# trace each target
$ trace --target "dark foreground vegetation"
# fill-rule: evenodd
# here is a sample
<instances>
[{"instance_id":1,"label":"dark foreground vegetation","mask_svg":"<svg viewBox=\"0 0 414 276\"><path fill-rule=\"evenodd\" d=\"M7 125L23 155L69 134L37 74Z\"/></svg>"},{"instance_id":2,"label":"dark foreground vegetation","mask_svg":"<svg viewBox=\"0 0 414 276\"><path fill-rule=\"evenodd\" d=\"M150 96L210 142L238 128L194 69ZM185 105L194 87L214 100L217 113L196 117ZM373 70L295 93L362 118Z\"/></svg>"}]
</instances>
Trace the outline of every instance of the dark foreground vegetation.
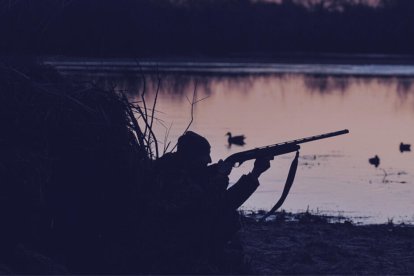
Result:
<instances>
[{"instance_id":1,"label":"dark foreground vegetation","mask_svg":"<svg viewBox=\"0 0 414 276\"><path fill-rule=\"evenodd\" d=\"M144 147L135 136L134 121L129 104L119 95L92 87L80 87L67 82L52 70L25 63L10 66L0 63L0 101L3 105L0 111L0 123L2 127L0 142L1 153L0 160L0 201L1 233L0 262L14 273L60 273L68 270L72 272L121 272L125 263L132 263L131 258L136 258L133 234L138 233L138 212L144 210L141 188L144 181L145 161L148 157Z\"/></svg>"},{"instance_id":2,"label":"dark foreground vegetation","mask_svg":"<svg viewBox=\"0 0 414 276\"><path fill-rule=\"evenodd\" d=\"M284 213L279 213L276 221L260 224L245 216L239 237L230 242L214 260L195 258L194 252L184 252L184 259L178 259L165 251L164 242L168 241L170 228L162 228L159 220L160 202L153 188L152 160L158 155L153 146L156 141L151 132L151 114L137 104L133 105L121 94L89 86L82 86L66 81L53 70L26 63L9 65L0 62L0 122L2 129L0 140L0 274L82 274L86 273L111 274L164 274L168 273L209 274L367 273L414 273L413 227L400 226L355 226L350 222L332 225L323 218L307 214L301 215L294 221L288 222Z\"/></svg>"},{"instance_id":3,"label":"dark foreground vegetation","mask_svg":"<svg viewBox=\"0 0 414 276\"><path fill-rule=\"evenodd\" d=\"M308 54L323 53L372 54L414 54L414 2L407 0L386 0L372 1L378 5L367 5L371 1L341 0L283 0L279 1L243 0L49 0L42 1L21 0L0 0L0 53L7 54L91 56L108 57L210 56L226 57L233 56L266 56L289 52L303 52Z\"/></svg>"}]
</instances>

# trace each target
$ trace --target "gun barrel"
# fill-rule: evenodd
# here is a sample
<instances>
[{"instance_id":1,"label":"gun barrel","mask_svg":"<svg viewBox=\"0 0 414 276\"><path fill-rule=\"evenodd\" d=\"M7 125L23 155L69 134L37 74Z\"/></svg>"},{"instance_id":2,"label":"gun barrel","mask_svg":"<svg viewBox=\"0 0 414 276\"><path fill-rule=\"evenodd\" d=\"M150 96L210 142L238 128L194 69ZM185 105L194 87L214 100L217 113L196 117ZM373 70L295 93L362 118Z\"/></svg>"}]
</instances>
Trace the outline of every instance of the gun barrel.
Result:
<instances>
[{"instance_id":1,"label":"gun barrel","mask_svg":"<svg viewBox=\"0 0 414 276\"><path fill-rule=\"evenodd\" d=\"M349 131L348 129L344 129L339 131L322 134L308 137L303 138L289 141L276 144L270 146L262 147L264 148L276 146L281 146L291 144L300 144L317 140L328 138L332 137L349 133Z\"/></svg>"},{"instance_id":2,"label":"gun barrel","mask_svg":"<svg viewBox=\"0 0 414 276\"><path fill-rule=\"evenodd\" d=\"M334 132L322 134L304 138L291 141L297 144L299 144L313 141L323 139L332 137L349 133L349 130L347 129L343 129L345 130L342 130ZM288 141L287 143L289 143Z\"/></svg>"}]
</instances>

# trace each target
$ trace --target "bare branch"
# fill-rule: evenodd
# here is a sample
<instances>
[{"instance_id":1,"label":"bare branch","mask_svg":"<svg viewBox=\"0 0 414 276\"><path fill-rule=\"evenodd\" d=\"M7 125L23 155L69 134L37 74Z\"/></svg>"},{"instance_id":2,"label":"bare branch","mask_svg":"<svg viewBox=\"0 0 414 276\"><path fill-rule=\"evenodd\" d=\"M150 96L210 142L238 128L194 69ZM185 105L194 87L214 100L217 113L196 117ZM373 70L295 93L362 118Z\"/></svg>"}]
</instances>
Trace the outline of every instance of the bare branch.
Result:
<instances>
[{"instance_id":1,"label":"bare branch","mask_svg":"<svg viewBox=\"0 0 414 276\"><path fill-rule=\"evenodd\" d=\"M144 147L145 146L144 141L143 134L141 130L133 112L129 103L128 105L128 101L125 95L126 94L121 93L122 98L124 102L126 105L128 114L135 129L140 146Z\"/></svg>"},{"instance_id":2,"label":"bare branch","mask_svg":"<svg viewBox=\"0 0 414 276\"><path fill-rule=\"evenodd\" d=\"M141 66L138 60L136 60L137 66L138 66L140 70L141 76L143 83L143 87L142 91L140 95L141 95L141 99L143 104L143 110L144 108L143 117L146 122L148 120L148 116L146 103L145 99L146 87L146 79ZM144 134L146 137L148 129L147 128L147 123L146 126L144 130Z\"/></svg>"},{"instance_id":3,"label":"bare branch","mask_svg":"<svg viewBox=\"0 0 414 276\"><path fill-rule=\"evenodd\" d=\"M160 87L161 83L161 79L157 71L157 80L158 78L157 88L154 101L153 104L151 116L151 120L149 128L150 128L155 145L156 153L156 158L160 157L159 156L158 147L158 142L152 130L153 129L153 125L155 108L157 101Z\"/></svg>"},{"instance_id":4,"label":"bare branch","mask_svg":"<svg viewBox=\"0 0 414 276\"><path fill-rule=\"evenodd\" d=\"M151 158L153 158L153 154L152 149L150 145L150 140L149 135L147 135L144 131L143 136L143 140L147 142L146 143L145 145L147 149L148 153L149 154ZM142 119L145 124L145 128L148 129L148 122L145 117L144 113L140 107L141 106L136 105L134 107L140 115Z\"/></svg>"},{"instance_id":5,"label":"bare branch","mask_svg":"<svg viewBox=\"0 0 414 276\"><path fill-rule=\"evenodd\" d=\"M171 142L168 142L167 144L167 142L171 128L172 128L172 122L166 132L166 134L164 138L164 147L163 154L165 154L167 152L168 148L169 147Z\"/></svg>"},{"instance_id":6,"label":"bare branch","mask_svg":"<svg viewBox=\"0 0 414 276\"><path fill-rule=\"evenodd\" d=\"M194 86L193 95L191 103L191 118L189 123L183 133L184 135L187 132L193 122L194 116L194 106L197 101L195 100L196 98L197 85L197 81L196 81ZM174 146L171 151L173 151L177 146L178 141ZM187 100L189 101L188 97Z\"/></svg>"},{"instance_id":7,"label":"bare branch","mask_svg":"<svg viewBox=\"0 0 414 276\"><path fill-rule=\"evenodd\" d=\"M194 118L194 106L196 102L196 92L197 86L197 82L196 80L194 87L193 95L191 105L191 119L185 130L184 130L183 134L188 130L192 123Z\"/></svg>"},{"instance_id":8,"label":"bare branch","mask_svg":"<svg viewBox=\"0 0 414 276\"><path fill-rule=\"evenodd\" d=\"M204 100L210 97L211 96L207 96L194 102L194 104L195 104Z\"/></svg>"}]
</instances>

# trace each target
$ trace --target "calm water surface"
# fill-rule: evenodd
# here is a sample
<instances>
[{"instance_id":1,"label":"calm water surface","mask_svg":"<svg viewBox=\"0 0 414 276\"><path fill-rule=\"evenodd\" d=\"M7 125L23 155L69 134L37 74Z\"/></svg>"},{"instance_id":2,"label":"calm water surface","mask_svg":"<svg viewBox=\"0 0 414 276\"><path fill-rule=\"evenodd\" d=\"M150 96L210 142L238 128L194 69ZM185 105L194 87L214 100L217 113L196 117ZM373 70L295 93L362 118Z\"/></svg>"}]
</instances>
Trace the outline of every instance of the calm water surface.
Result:
<instances>
[{"instance_id":1,"label":"calm water surface","mask_svg":"<svg viewBox=\"0 0 414 276\"><path fill-rule=\"evenodd\" d=\"M152 104L160 80L159 92L156 108L156 134L161 143L166 139L174 144L191 120L191 100L194 94L198 101L194 106L193 119L190 129L203 135L211 142L213 163L239 151L290 140L348 128L350 134L304 144L300 152L299 166L293 187L283 206L285 210L295 212L307 209L324 214L349 216L356 222L369 223L384 223L391 219L395 222L414 222L414 152L399 152L399 146L401 142L414 144L414 68L403 67L404 74L400 74L401 66L372 67L360 68L354 65L354 70L340 74L329 74L331 70L351 67L331 65L314 67L301 64L303 71L288 71L265 73L245 65L240 67L249 72L226 74L223 66L219 71L191 72L191 65L180 65L188 70L176 72L172 69L161 71L157 74L131 72L123 74L114 70L99 70L99 65L91 70L78 64L78 69L65 70L60 68L63 73L71 77L95 82L128 92L131 99L140 100L139 94L143 87L144 75L147 104ZM276 157L268 171L261 176L261 185L256 192L242 207L247 210L270 209L280 196L293 154ZM235 135L243 134L247 137L245 147L234 146L228 147L225 134L229 131ZM249 172L253 166L253 162L248 162L233 170L230 177L233 184L242 174ZM380 166L376 168L368 163L368 159L376 155L380 156Z\"/></svg>"}]
</instances>

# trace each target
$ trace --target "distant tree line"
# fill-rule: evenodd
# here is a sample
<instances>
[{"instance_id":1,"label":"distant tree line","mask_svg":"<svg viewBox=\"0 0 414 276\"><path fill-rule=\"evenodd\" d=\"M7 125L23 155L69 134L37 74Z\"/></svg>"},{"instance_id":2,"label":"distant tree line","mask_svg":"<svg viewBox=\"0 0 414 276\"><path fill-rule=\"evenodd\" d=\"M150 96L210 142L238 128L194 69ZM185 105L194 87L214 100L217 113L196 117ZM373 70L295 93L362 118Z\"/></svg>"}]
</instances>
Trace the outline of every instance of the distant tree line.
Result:
<instances>
[{"instance_id":1,"label":"distant tree line","mask_svg":"<svg viewBox=\"0 0 414 276\"><path fill-rule=\"evenodd\" d=\"M2 55L15 54L43 55L106 56L217 56L263 54L273 54L291 52L316 53L351 53L414 54L414 0L378 0L379 5L371 6L360 0L307 0L301 1L289 0L271 1L229 0L73 0L0 0L0 51Z\"/></svg>"}]
</instances>

